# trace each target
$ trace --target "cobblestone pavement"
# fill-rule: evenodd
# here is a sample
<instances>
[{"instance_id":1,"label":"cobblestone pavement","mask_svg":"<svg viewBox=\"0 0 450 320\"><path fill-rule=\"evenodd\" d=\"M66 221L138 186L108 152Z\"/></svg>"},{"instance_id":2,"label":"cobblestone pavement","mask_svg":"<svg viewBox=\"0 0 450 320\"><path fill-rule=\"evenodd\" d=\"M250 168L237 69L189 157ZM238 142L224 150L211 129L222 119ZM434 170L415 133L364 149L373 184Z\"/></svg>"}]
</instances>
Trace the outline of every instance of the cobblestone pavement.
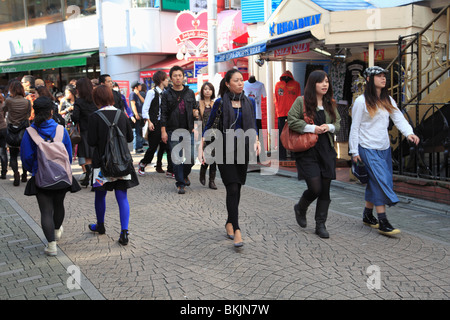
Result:
<instances>
[{"instance_id":1,"label":"cobblestone pavement","mask_svg":"<svg viewBox=\"0 0 450 320\"><path fill-rule=\"evenodd\" d=\"M0 300L22 299L141 300L288 300L317 299L335 300L440 299L450 299L450 215L448 207L412 198L402 197L399 205L387 209L387 214L392 224L403 231L398 237L384 237L375 230L362 224L363 186L334 180L332 187L332 200L327 226L331 239L321 239L314 234L313 203L308 212L308 227L302 230L295 221L293 207L307 185L295 178L295 174L285 171L272 175L262 175L257 166L252 167L242 191L240 210L240 223L245 247L235 250L231 240L226 239L224 226L226 218L225 189L219 177L216 181L219 190L209 189L198 183L198 164L191 175L191 184L184 195L177 195L174 180L166 177L149 166L145 177L139 177L140 185L128 192L131 210L129 246L118 245L120 226L118 208L112 191L107 196L106 235L98 235L89 231L88 224L95 221L93 192L88 188L74 194L67 194L63 237L58 243L58 257L47 257L43 252L46 242L40 226L39 211L35 197L23 196L24 184L13 188L11 175L0 182ZM73 165L75 175L80 174L80 167ZM136 165L142 157L135 156Z\"/></svg>"}]
</instances>

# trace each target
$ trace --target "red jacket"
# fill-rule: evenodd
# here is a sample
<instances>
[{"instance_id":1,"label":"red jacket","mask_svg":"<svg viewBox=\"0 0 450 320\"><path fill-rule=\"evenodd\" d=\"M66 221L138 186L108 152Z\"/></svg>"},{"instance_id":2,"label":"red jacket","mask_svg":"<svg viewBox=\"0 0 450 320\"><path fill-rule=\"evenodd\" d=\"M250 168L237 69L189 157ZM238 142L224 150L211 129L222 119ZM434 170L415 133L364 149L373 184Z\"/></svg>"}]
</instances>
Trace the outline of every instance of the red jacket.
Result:
<instances>
[{"instance_id":1,"label":"red jacket","mask_svg":"<svg viewBox=\"0 0 450 320\"><path fill-rule=\"evenodd\" d=\"M297 97L301 95L301 91L299 82L295 81L291 72L286 70L280 77L280 81L276 83L275 88L275 108L277 117L286 117L292 105ZM289 80L286 83L285 79Z\"/></svg>"}]
</instances>

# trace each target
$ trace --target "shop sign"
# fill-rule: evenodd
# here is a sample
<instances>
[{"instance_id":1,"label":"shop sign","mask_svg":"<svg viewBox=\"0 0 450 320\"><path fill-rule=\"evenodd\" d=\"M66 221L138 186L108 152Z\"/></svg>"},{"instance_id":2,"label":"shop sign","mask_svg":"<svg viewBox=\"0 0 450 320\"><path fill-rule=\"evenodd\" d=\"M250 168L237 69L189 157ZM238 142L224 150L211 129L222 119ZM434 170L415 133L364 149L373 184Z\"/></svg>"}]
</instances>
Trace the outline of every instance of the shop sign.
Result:
<instances>
[{"instance_id":1,"label":"shop sign","mask_svg":"<svg viewBox=\"0 0 450 320\"><path fill-rule=\"evenodd\" d=\"M306 43L302 43L295 45L292 46L292 54L297 54L309 52L310 48L310 43L308 42Z\"/></svg>"},{"instance_id":2,"label":"shop sign","mask_svg":"<svg viewBox=\"0 0 450 320\"><path fill-rule=\"evenodd\" d=\"M274 55L275 57L284 56L291 54L291 47L288 47L284 48L275 50Z\"/></svg>"},{"instance_id":3,"label":"shop sign","mask_svg":"<svg viewBox=\"0 0 450 320\"><path fill-rule=\"evenodd\" d=\"M188 10L178 13L175 20L175 24L180 33L175 40L177 44L180 48L177 54L178 60L187 59L191 56L201 56L202 52L207 52L208 28L207 11L204 10L196 14Z\"/></svg>"},{"instance_id":4,"label":"shop sign","mask_svg":"<svg viewBox=\"0 0 450 320\"><path fill-rule=\"evenodd\" d=\"M288 21L279 23L272 23L269 27L270 36L279 35L290 31L303 29L303 28L315 25L320 23L321 15L323 14L318 14L309 16Z\"/></svg>"},{"instance_id":5,"label":"shop sign","mask_svg":"<svg viewBox=\"0 0 450 320\"><path fill-rule=\"evenodd\" d=\"M374 61L383 61L384 59L384 53L385 53L384 49L378 49L380 50L375 50L374 55ZM368 51L364 52L364 61L367 62L368 60Z\"/></svg>"},{"instance_id":6,"label":"shop sign","mask_svg":"<svg viewBox=\"0 0 450 320\"><path fill-rule=\"evenodd\" d=\"M297 54L309 52L310 47L310 43L308 42L306 43L302 43L288 47L275 50L274 52L274 56L276 57L289 55L292 54Z\"/></svg>"}]
</instances>

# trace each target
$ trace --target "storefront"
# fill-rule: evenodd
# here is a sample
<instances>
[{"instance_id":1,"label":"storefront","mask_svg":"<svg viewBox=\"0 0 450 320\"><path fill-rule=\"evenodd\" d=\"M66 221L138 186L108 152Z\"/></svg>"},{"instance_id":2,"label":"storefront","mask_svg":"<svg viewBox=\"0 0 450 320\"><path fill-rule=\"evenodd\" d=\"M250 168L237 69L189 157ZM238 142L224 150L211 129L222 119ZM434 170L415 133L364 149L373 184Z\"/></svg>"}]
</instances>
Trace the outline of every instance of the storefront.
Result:
<instances>
[{"instance_id":1,"label":"storefront","mask_svg":"<svg viewBox=\"0 0 450 320\"><path fill-rule=\"evenodd\" d=\"M50 91L63 91L65 86L73 79L77 79L83 77L88 77L89 79L98 78L100 74L98 51L88 51L69 54L46 57L40 57L14 60L0 63L0 73L2 76L1 80L2 85L6 85L10 79L19 78L27 74L33 75L37 79L43 79Z\"/></svg>"},{"instance_id":2,"label":"storefront","mask_svg":"<svg viewBox=\"0 0 450 320\"><path fill-rule=\"evenodd\" d=\"M342 119L340 132L337 136L338 158L347 159L347 147L349 127L349 108L353 101L354 81L365 68L373 65L386 66L397 56L397 44L399 35L408 35L420 30L433 14L429 8L415 5L368 10L339 10L339 3L333 3L334 11L328 10L309 0L287 0L282 2L263 25L252 25L248 27L249 44L243 47L216 54L215 59L219 66L217 70L230 67L225 62L236 58L249 57L249 73L265 84L267 92L266 109L262 108L263 120L263 128L277 129L274 101L274 89L282 73L288 70L292 72L294 79L300 83L302 92L310 72L316 69L322 69L330 75L335 99ZM273 141L276 149L277 142Z\"/></svg>"}]
</instances>

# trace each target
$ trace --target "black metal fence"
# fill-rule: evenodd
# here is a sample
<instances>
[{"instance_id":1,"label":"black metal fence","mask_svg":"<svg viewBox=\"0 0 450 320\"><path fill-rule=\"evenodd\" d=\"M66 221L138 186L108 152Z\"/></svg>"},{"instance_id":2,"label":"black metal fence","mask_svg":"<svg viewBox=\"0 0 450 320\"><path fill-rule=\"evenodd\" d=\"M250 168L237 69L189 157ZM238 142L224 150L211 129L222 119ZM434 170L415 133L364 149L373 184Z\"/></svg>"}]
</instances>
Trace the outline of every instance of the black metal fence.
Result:
<instances>
[{"instance_id":1,"label":"black metal fence","mask_svg":"<svg viewBox=\"0 0 450 320\"><path fill-rule=\"evenodd\" d=\"M450 103L440 103L426 104L415 103L402 105L402 111L414 129L415 134L420 137L420 142L418 146L413 145L407 141L407 139L394 129L392 121L389 129L392 146L394 146L392 156L394 173L402 175L435 180L450 181L449 157L450 141L450 131L449 127L450 111ZM411 119L411 108L415 108L415 120ZM408 113L404 111L411 105Z\"/></svg>"}]
</instances>

